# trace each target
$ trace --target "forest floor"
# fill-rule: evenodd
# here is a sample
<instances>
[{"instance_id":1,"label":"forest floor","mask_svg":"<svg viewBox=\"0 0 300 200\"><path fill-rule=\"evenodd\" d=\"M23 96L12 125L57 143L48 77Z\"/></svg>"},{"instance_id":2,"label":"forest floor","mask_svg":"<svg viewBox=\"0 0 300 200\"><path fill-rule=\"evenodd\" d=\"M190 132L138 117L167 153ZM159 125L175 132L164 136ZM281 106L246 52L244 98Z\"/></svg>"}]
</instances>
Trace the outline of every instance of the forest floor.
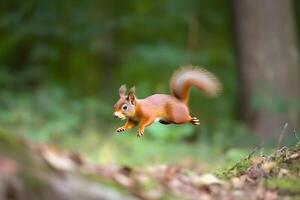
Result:
<instances>
[{"instance_id":1,"label":"forest floor","mask_svg":"<svg viewBox=\"0 0 300 200\"><path fill-rule=\"evenodd\" d=\"M102 165L90 161L78 152L68 152L51 145L44 143L32 142L25 139L17 139L8 134L0 133L0 199L14 199L18 200L29 199L111 199L115 200L122 199L145 199L149 200L164 199L263 199L271 200L276 199L300 199L300 142L291 148L283 147L268 155L257 155L258 149L255 149L247 156L229 168L213 171L204 172L196 166L187 168L183 166L172 164L139 167Z\"/></svg>"}]
</instances>

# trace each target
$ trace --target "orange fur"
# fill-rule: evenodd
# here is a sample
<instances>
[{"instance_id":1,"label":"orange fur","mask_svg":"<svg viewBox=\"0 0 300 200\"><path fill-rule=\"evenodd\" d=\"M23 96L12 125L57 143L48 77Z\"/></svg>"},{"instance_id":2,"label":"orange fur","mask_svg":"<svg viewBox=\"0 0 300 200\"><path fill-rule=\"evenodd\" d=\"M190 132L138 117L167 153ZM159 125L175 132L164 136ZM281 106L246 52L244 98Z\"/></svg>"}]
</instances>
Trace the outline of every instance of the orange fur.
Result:
<instances>
[{"instance_id":1,"label":"orange fur","mask_svg":"<svg viewBox=\"0 0 300 200\"><path fill-rule=\"evenodd\" d=\"M191 123L195 125L199 125L199 120L195 117L191 117L187 103L189 99L189 91L192 86L195 86L209 96L216 96L221 90L221 85L215 76L211 73L201 68L183 67L175 72L170 81L170 85L173 96L164 94L155 94L144 99L137 99L135 95L135 89L134 87L129 91L128 96L125 96L126 88L124 85L120 87L119 92L120 98L115 105L115 117L120 118L127 118L127 121L125 125L117 129L117 132L121 132L134 127L139 123L138 136L142 136L146 127L151 125L156 120L164 124L178 124Z\"/></svg>"},{"instance_id":2,"label":"orange fur","mask_svg":"<svg viewBox=\"0 0 300 200\"><path fill-rule=\"evenodd\" d=\"M183 67L176 71L173 75L170 82L170 87L172 92L174 96L186 103L188 102L189 98L189 92L191 87L194 86L201 90L208 96L213 97L218 95L222 89L220 82L218 80L213 74L202 68L198 67L186 66L188 67Z\"/></svg>"}]
</instances>

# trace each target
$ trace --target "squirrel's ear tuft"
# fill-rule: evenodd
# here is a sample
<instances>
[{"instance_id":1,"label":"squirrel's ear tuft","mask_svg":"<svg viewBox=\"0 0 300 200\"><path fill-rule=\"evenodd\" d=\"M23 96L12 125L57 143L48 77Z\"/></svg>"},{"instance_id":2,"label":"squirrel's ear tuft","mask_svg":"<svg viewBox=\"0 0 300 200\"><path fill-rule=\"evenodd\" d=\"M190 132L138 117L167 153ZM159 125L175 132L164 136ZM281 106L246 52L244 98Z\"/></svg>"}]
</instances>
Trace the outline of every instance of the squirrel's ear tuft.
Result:
<instances>
[{"instance_id":1,"label":"squirrel's ear tuft","mask_svg":"<svg viewBox=\"0 0 300 200\"><path fill-rule=\"evenodd\" d=\"M129 91L129 93L134 93L135 95L135 90L136 92L135 87L134 85Z\"/></svg>"},{"instance_id":2,"label":"squirrel's ear tuft","mask_svg":"<svg viewBox=\"0 0 300 200\"><path fill-rule=\"evenodd\" d=\"M121 85L121 87L119 89L119 93L120 97L125 96L126 91L127 89L126 90L126 85L125 84Z\"/></svg>"},{"instance_id":3,"label":"squirrel's ear tuft","mask_svg":"<svg viewBox=\"0 0 300 200\"><path fill-rule=\"evenodd\" d=\"M135 105L136 98L135 93L135 87L133 87L129 90L128 97L128 101L133 105Z\"/></svg>"}]
</instances>

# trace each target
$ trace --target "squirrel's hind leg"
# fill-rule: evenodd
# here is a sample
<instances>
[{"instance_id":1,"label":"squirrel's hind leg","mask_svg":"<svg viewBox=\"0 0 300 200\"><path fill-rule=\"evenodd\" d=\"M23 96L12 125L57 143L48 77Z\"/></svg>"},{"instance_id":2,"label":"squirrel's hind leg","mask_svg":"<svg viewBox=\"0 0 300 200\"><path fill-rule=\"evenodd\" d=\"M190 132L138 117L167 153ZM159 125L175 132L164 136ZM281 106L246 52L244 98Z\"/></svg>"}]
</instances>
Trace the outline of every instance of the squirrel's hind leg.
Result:
<instances>
[{"instance_id":1,"label":"squirrel's hind leg","mask_svg":"<svg viewBox=\"0 0 300 200\"><path fill-rule=\"evenodd\" d=\"M199 125L200 123L198 118L196 117L192 117L190 121L190 123L192 123L194 125Z\"/></svg>"}]
</instances>

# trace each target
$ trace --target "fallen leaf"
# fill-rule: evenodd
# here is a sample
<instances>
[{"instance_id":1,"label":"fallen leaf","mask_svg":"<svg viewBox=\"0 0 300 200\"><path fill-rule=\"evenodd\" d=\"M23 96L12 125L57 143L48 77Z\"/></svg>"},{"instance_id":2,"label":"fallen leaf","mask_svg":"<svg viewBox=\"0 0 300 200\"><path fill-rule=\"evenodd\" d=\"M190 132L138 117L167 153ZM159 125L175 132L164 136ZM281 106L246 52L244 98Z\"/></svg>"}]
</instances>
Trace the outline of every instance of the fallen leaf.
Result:
<instances>
[{"instance_id":1,"label":"fallen leaf","mask_svg":"<svg viewBox=\"0 0 300 200\"><path fill-rule=\"evenodd\" d=\"M261 164L265 161L265 157L260 156L258 157L252 157L251 160L253 164L257 165Z\"/></svg>"},{"instance_id":2,"label":"fallen leaf","mask_svg":"<svg viewBox=\"0 0 300 200\"><path fill-rule=\"evenodd\" d=\"M282 168L281 168L278 173L279 178L280 177L287 176L289 174L289 170Z\"/></svg>"},{"instance_id":3,"label":"fallen leaf","mask_svg":"<svg viewBox=\"0 0 300 200\"><path fill-rule=\"evenodd\" d=\"M231 180L231 181L233 188L238 189L242 188L245 184L246 176L248 175L243 175L239 177L233 177Z\"/></svg>"},{"instance_id":4,"label":"fallen leaf","mask_svg":"<svg viewBox=\"0 0 300 200\"><path fill-rule=\"evenodd\" d=\"M126 187L132 187L134 185L134 181L128 177L123 174L119 173L118 173L114 175L114 179L120 184Z\"/></svg>"},{"instance_id":5,"label":"fallen leaf","mask_svg":"<svg viewBox=\"0 0 300 200\"><path fill-rule=\"evenodd\" d=\"M269 174L277 164L275 163L277 162L271 161L267 162L266 162L262 164L262 169L263 169L265 173Z\"/></svg>"},{"instance_id":6,"label":"fallen leaf","mask_svg":"<svg viewBox=\"0 0 300 200\"><path fill-rule=\"evenodd\" d=\"M69 158L75 163L80 166L84 164L85 162L85 160L81 154L77 151L73 151L69 154Z\"/></svg>"},{"instance_id":7,"label":"fallen leaf","mask_svg":"<svg viewBox=\"0 0 300 200\"><path fill-rule=\"evenodd\" d=\"M76 167L74 162L67 156L61 155L55 151L53 151L50 147L49 149L45 148L41 152L43 159L53 168L57 170L66 171L73 171L75 168Z\"/></svg>"},{"instance_id":8,"label":"fallen leaf","mask_svg":"<svg viewBox=\"0 0 300 200\"><path fill-rule=\"evenodd\" d=\"M223 181L217 178L215 175L211 174L207 173L209 174L202 174L204 175L194 177L193 180L194 184L196 184L198 186L209 185L214 184L218 184L222 185L223 183Z\"/></svg>"}]
</instances>

